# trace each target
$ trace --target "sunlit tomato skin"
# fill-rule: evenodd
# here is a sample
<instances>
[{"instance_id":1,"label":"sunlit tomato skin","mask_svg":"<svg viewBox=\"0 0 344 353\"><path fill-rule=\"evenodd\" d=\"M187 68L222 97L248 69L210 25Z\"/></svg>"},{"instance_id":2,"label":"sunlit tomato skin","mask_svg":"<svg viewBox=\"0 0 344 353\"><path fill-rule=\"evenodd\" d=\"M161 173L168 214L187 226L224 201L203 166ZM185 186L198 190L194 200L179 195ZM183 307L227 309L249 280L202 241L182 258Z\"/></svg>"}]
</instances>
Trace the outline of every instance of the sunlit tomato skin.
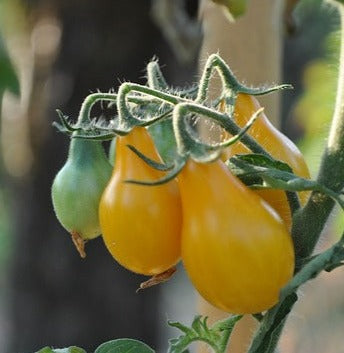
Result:
<instances>
[{"instance_id":1,"label":"sunlit tomato skin","mask_svg":"<svg viewBox=\"0 0 344 353\"><path fill-rule=\"evenodd\" d=\"M186 270L192 282L201 295L211 304L227 312L238 314L256 313L268 309L277 303L280 290L293 275L294 267L294 253L292 241L284 223L272 208L231 174L221 160L208 164L198 164L192 161L188 161L178 178L182 201L183 213L182 242L182 259Z\"/></svg>"},{"instance_id":2,"label":"sunlit tomato skin","mask_svg":"<svg viewBox=\"0 0 344 353\"><path fill-rule=\"evenodd\" d=\"M268 152L276 159L286 162L292 168L294 173L299 176L305 178L310 178L310 174L303 156L295 144L273 126L263 112L250 129L248 133L251 136ZM278 190L260 190L255 192L261 196L266 201L275 209L284 221L289 229L291 228L291 213L285 192ZM260 108L260 104L255 97L244 94L239 94L235 105L234 118L237 124L242 127L247 123L254 113ZM236 154L240 154L253 153L245 146L239 142L227 149L225 159L227 159ZM305 204L309 196L309 192L300 192L299 194L301 205Z\"/></svg>"},{"instance_id":3,"label":"sunlit tomato skin","mask_svg":"<svg viewBox=\"0 0 344 353\"><path fill-rule=\"evenodd\" d=\"M140 180L156 180L162 177L162 173L148 166L127 147L128 144L133 146L152 159L159 160L159 156L151 139L146 129L137 126L129 135L117 138L116 147L116 160L112 176L101 198L99 209L100 223L105 244L112 256L124 267L139 274L150 275L160 274L176 264L180 260L181 251L180 247L181 235L181 204L179 191L175 181L157 186L145 186L126 183L124 181L129 179Z\"/></svg>"}]
</instances>

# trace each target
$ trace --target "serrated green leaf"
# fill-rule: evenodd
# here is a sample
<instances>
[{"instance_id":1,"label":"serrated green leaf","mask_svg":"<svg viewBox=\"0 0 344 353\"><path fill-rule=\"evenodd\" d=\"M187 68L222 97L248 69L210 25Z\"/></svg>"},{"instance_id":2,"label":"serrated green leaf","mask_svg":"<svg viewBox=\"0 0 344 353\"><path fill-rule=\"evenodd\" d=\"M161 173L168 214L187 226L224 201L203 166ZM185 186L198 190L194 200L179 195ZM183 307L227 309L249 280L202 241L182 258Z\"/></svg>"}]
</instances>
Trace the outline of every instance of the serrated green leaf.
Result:
<instances>
[{"instance_id":1,"label":"serrated green leaf","mask_svg":"<svg viewBox=\"0 0 344 353\"><path fill-rule=\"evenodd\" d=\"M177 338L170 339L168 353L185 353L189 345L196 341L206 342L215 352L220 353L224 352L227 346L231 334L236 322L240 320L242 316L240 315L235 315L216 323L212 327L208 327L207 322L207 317L196 316L192 323L191 327L188 327L178 322L169 322L169 326L175 327L185 333Z\"/></svg>"},{"instance_id":2,"label":"serrated green leaf","mask_svg":"<svg viewBox=\"0 0 344 353\"><path fill-rule=\"evenodd\" d=\"M149 353L154 353L154 350L144 343L140 341L132 339L117 339L115 340L109 341L102 344L96 349L94 353Z\"/></svg>"},{"instance_id":3,"label":"serrated green leaf","mask_svg":"<svg viewBox=\"0 0 344 353\"><path fill-rule=\"evenodd\" d=\"M67 348L63 348L57 349L58 348L45 347L40 350L37 352L35 353L85 353L87 352L83 349L75 346L72 346Z\"/></svg>"},{"instance_id":4,"label":"serrated green leaf","mask_svg":"<svg viewBox=\"0 0 344 353\"><path fill-rule=\"evenodd\" d=\"M242 155L238 155L235 157L231 157L235 160L237 158L243 161L247 162L247 164L259 167L263 167L292 173L292 169L291 168L287 163L277 160L271 158L267 156L260 154L244 154Z\"/></svg>"}]
</instances>

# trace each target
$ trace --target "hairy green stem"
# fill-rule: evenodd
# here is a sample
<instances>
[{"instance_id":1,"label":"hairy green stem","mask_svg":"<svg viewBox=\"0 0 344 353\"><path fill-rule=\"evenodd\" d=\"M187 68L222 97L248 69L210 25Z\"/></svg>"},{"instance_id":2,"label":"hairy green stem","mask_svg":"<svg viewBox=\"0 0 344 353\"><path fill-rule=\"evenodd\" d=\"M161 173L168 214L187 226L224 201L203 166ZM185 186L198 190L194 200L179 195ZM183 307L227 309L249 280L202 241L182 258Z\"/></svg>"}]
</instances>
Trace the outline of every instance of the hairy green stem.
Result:
<instances>
[{"instance_id":1,"label":"hairy green stem","mask_svg":"<svg viewBox=\"0 0 344 353\"><path fill-rule=\"evenodd\" d=\"M229 119L227 115L216 111L210 108L203 106L199 104L191 103L181 103L174 109L174 120L175 132L181 140L185 140L181 134L186 132L182 125L186 114L192 113L201 115L211 119L215 121L220 125L228 132L232 135L238 135L242 130L233 120ZM241 142L244 144L253 152L262 154L272 158L270 154L248 134L242 135Z\"/></svg>"},{"instance_id":2,"label":"hairy green stem","mask_svg":"<svg viewBox=\"0 0 344 353\"><path fill-rule=\"evenodd\" d=\"M201 79L199 85L199 89L196 100L197 103L203 102L207 99L207 95L210 81L214 70L216 69L220 76L223 85L224 91L233 91L237 93L244 93L252 95L262 95L266 94L282 89L289 89L293 87L287 84L276 86L264 88L253 88L247 87L241 84L236 78L228 66L222 58L217 54L213 54L209 56L209 57L205 65Z\"/></svg>"},{"instance_id":3,"label":"hairy green stem","mask_svg":"<svg viewBox=\"0 0 344 353\"><path fill-rule=\"evenodd\" d=\"M83 102L80 110L78 119L78 123L86 123L90 121L90 114L91 110L95 103L99 101L116 101L117 99L117 94L113 93L93 93L86 97L86 98Z\"/></svg>"},{"instance_id":4,"label":"hairy green stem","mask_svg":"<svg viewBox=\"0 0 344 353\"><path fill-rule=\"evenodd\" d=\"M138 125L142 125L145 121L137 117L133 116L129 109L127 105L127 97L130 92L139 92L157 99L159 101L173 105L186 100L171 94L162 92L156 89L141 85L132 83L125 83L120 86L118 93L117 100L118 116L119 124L120 128L129 132L134 126Z\"/></svg>"},{"instance_id":5,"label":"hairy green stem","mask_svg":"<svg viewBox=\"0 0 344 353\"><path fill-rule=\"evenodd\" d=\"M344 186L344 30L344 5L335 1L328 1L338 8L340 14L342 30L341 35L340 64L339 71L336 102L335 109L327 145L323 155L317 179L317 181L335 192L340 192ZM311 196L305 207L295 215L292 232L295 243L296 254L298 258L307 257L312 253L327 220L335 204L332 198L316 192L312 192Z\"/></svg>"},{"instance_id":6,"label":"hairy green stem","mask_svg":"<svg viewBox=\"0 0 344 353\"><path fill-rule=\"evenodd\" d=\"M165 90L169 87L163 75L157 62L158 61L151 61L147 66L147 76L148 86L155 89L161 89Z\"/></svg>"}]
</instances>

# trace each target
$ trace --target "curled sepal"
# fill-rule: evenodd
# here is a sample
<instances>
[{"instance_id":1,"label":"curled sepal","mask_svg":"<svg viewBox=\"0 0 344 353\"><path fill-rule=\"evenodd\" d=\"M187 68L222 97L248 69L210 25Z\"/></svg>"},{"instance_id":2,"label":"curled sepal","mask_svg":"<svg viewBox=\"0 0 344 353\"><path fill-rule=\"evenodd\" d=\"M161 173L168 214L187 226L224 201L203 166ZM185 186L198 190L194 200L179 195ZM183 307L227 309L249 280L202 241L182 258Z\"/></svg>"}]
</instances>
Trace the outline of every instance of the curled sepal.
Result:
<instances>
[{"instance_id":1,"label":"curled sepal","mask_svg":"<svg viewBox=\"0 0 344 353\"><path fill-rule=\"evenodd\" d=\"M338 203L344 211L344 200L341 199L341 195L337 193L316 181L299 177L292 173L291 169L287 164L280 161L273 160L272 158L258 154L247 154L245 155L238 155L234 156L226 163L232 173L252 188L261 189L280 189L293 192L306 191L306 190L319 192L330 197Z\"/></svg>"},{"instance_id":2,"label":"curled sepal","mask_svg":"<svg viewBox=\"0 0 344 353\"><path fill-rule=\"evenodd\" d=\"M184 333L177 338L171 339L169 341L169 346L168 353L181 353L185 352L188 346L195 341L199 341L207 343L214 351L216 353L224 353L226 349L232 331L236 323L241 319L242 315L233 315L226 319L215 323L212 327L209 327L207 323L207 317L196 316L192 323L191 327L188 327L178 322L168 322L169 325L182 331Z\"/></svg>"},{"instance_id":3,"label":"curled sepal","mask_svg":"<svg viewBox=\"0 0 344 353\"><path fill-rule=\"evenodd\" d=\"M102 120L97 121L96 119L88 120L84 121L80 121L80 117L76 124L73 124L68 121L68 117L65 116L60 110L56 110L60 120L60 123L55 122L54 121L52 125L56 127L59 131L70 135L74 138L84 139L86 140L105 141L110 140L117 135L122 135L128 132L122 130L117 127L117 123L112 120L108 123Z\"/></svg>"},{"instance_id":4,"label":"curled sepal","mask_svg":"<svg viewBox=\"0 0 344 353\"><path fill-rule=\"evenodd\" d=\"M178 153L183 156L188 155L195 161L204 163L213 161L219 157L223 148L225 148L235 143L243 137L259 116L263 112L263 108L258 109L252 116L245 126L241 129L237 128L237 134L231 138L218 143L209 144L202 141L191 131L187 121L187 116L190 114L197 114L197 116L204 116L214 120L217 124L226 129L230 126L235 125L228 115L221 114L208 108L192 103L181 103L175 106L173 117L173 126L176 138Z\"/></svg>"},{"instance_id":5,"label":"curled sepal","mask_svg":"<svg viewBox=\"0 0 344 353\"><path fill-rule=\"evenodd\" d=\"M221 150L230 146L239 141L246 133L251 127L259 116L259 114L263 112L265 108L261 108L255 112L247 123L238 134L230 138L218 143L209 144L202 142L196 137L192 137L192 134L190 134L194 143L190 145L197 148L194 150L199 153L201 150L201 154L197 156L191 152L190 154L192 158L196 161L203 162L210 162L218 158L221 152Z\"/></svg>"},{"instance_id":6,"label":"curled sepal","mask_svg":"<svg viewBox=\"0 0 344 353\"><path fill-rule=\"evenodd\" d=\"M165 165L167 164L157 162L141 153L138 149L131 145L127 145L128 148L133 152L141 159L147 164L153 168L157 170L164 171L168 171L172 169L173 169L173 165Z\"/></svg>"},{"instance_id":7,"label":"curled sepal","mask_svg":"<svg viewBox=\"0 0 344 353\"><path fill-rule=\"evenodd\" d=\"M262 87L256 88L248 87L240 83L224 60L217 54L211 54L208 58L202 73L201 79L199 84L199 88L196 100L196 102L202 102L206 101L210 82L214 70L217 70L220 76L223 88L223 90L233 91L236 94L241 93L245 93L251 95L263 95L271 93L275 91L286 89L291 89L294 87L289 84L285 84L272 86Z\"/></svg>"},{"instance_id":8,"label":"curled sepal","mask_svg":"<svg viewBox=\"0 0 344 353\"><path fill-rule=\"evenodd\" d=\"M54 126L61 132L70 134L78 130L80 130L68 122L68 118L59 110L57 109L56 111L60 120L60 124L55 122L53 122L53 126Z\"/></svg>"},{"instance_id":9,"label":"curled sepal","mask_svg":"<svg viewBox=\"0 0 344 353\"><path fill-rule=\"evenodd\" d=\"M258 87L254 88L245 86L241 84L239 84L237 88L237 92L256 96L269 94L277 91L289 89L293 89L293 86L290 84L284 84L272 86L266 86Z\"/></svg>"},{"instance_id":10,"label":"curled sepal","mask_svg":"<svg viewBox=\"0 0 344 353\"><path fill-rule=\"evenodd\" d=\"M179 173L183 168L187 160L186 158L179 156L174 162L174 164L172 168L168 170L168 171L165 175L165 176L157 180L138 180L128 179L124 181L128 183L140 185L152 186L161 185L166 183L176 178ZM152 167L153 165L149 163L148 164L149 158L145 156L142 158L138 155L142 160ZM136 153L134 149L133 151L135 153Z\"/></svg>"}]
</instances>

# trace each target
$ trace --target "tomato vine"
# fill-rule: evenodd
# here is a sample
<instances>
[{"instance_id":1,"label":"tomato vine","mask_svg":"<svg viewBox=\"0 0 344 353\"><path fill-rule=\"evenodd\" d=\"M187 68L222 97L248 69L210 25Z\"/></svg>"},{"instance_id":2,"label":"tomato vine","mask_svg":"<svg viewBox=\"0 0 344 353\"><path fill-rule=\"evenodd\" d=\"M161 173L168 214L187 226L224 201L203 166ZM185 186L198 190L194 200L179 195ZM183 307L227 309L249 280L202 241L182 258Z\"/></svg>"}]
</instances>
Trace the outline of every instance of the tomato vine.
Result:
<instances>
[{"instance_id":1,"label":"tomato vine","mask_svg":"<svg viewBox=\"0 0 344 353\"><path fill-rule=\"evenodd\" d=\"M147 86L127 82L122 84L117 92L93 93L86 98L81 108L76 124L59 112L60 124L55 124L59 130L71 135L73 144L77 141L97 142L117 138L121 162L125 153L130 162L122 168L133 168L133 173L127 171L118 176L115 163L114 175L116 180L114 191L123 196L109 217L100 212L105 242L115 258L126 267L133 271L155 276L175 265L180 255L178 246L170 262L166 253L160 252L163 265L154 264L130 267L133 261L146 256L150 259L156 255L148 253L154 246L144 249L139 247L131 254L130 243L125 243L125 231L131 236L131 230L134 226L125 221L125 212L120 207L127 199L126 192L131 193L134 188L141 188L138 201L146 202L145 190L160 190L177 177L181 193L184 219L181 234L182 239L176 239L176 244L182 243L181 255L192 280L196 287L210 302L233 313L251 313L259 322L259 327L247 352L252 353L274 352L285 322L297 298L297 290L305 282L315 277L323 270L330 271L344 264L344 236L329 249L315 256L311 255L323 227L336 201L344 210L344 203L341 192L344 186L343 165L337 161L344 161L344 128L343 115L344 93L344 35L342 35L341 64L336 108L327 148L324 153L318 177L314 180L310 180L307 173L296 173L297 166L275 154L250 131L263 115L263 109L254 110L246 123L240 125L235 118L235 108L239 95L257 96L292 87L288 85L260 88L250 88L240 84L220 55L214 54L208 58L198 85L180 90L169 87L156 61L150 62L147 67ZM264 261L290 246L289 256L281 273L270 274L284 279L273 288L273 298L251 307L251 302L238 305L227 304L226 300L235 298L238 293L224 291L237 285L239 289L255 292L269 286L259 275L256 279L258 283L250 281L244 269L251 260L253 268L259 263L252 261L260 256L252 253L253 244L245 245L245 250L231 253L231 265L225 261L227 244L233 241L233 248L240 247L245 235L228 239L231 228L240 216L236 214L236 209L246 208L253 213L240 222L244 230L245 224L249 227L251 240L257 235L258 249L266 251L263 257ZM192 341L206 341L216 353L223 353L227 347L233 327L241 316L235 315L209 328L205 318L197 317L190 328L178 323L170 323L184 333L181 337L170 341L170 353L183 352ZM277 214L249 189L277 189L285 193L292 218L291 235ZM225 131L225 139L211 143L205 141L193 125L205 117ZM98 102L105 102L117 108L117 116L111 120L91 119L92 107ZM132 138L138 130L147 133L146 128L150 131L162 158L136 143L140 138ZM277 239L264 239L255 227L263 218L267 228L273 223L274 235L279 232L283 242L270 249L270 245ZM209 84L215 70L219 73L223 88L216 99L208 100ZM141 212L150 206L142 206L130 211L130 219L138 218L142 224L148 222L158 223L165 216L159 215L154 220L148 212L141 217ZM250 152L243 155L230 155L225 165L219 160L225 149L233 145L233 151L239 143ZM209 225L205 208L215 206L211 219L212 223L220 218L217 237L206 227ZM210 250L216 246L218 258L212 259L211 263L203 266L204 254L202 246ZM122 239L129 252L122 258L112 250ZM298 192L312 191L305 206L300 202ZM266 268L259 262L260 270L264 274L271 269L278 272L272 263L266 262ZM235 283L224 282L236 271L243 276L234 278ZM344 22L344 5L332 1L338 8ZM193 187L197 205L187 198ZM203 236L202 232L206 232L205 239L210 242L200 246L199 241ZM123 343L111 341L109 351ZM172 204L168 201L164 208L167 216L175 211L165 210ZM215 273L220 275L214 281L204 282L204 278L213 278ZM213 181L220 188L215 197L214 191ZM118 213L124 220L121 224L115 217ZM267 216L255 219L255 215L261 213ZM294 244L296 257L294 262L294 252L290 236ZM191 176L193 172L198 177L197 182ZM212 267L217 268L213 273L207 271ZM182 185L190 176L186 187ZM220 196L225 193L224 204ZM235 186L230 190L231 179ZM153 285L161 280L154 278ZM169 137L162 140L162 133ZM116 229L121 236L114 236ZM237 215L231 220L231 213ZM142 346L143 351L151 349ZM269 309L264 313L255 312ZM234 262L237 267L231 268ZM124 264L128 258L130 263ZM153 234L147 242L153 239Z\"/></svg>"}]
</instances>

